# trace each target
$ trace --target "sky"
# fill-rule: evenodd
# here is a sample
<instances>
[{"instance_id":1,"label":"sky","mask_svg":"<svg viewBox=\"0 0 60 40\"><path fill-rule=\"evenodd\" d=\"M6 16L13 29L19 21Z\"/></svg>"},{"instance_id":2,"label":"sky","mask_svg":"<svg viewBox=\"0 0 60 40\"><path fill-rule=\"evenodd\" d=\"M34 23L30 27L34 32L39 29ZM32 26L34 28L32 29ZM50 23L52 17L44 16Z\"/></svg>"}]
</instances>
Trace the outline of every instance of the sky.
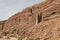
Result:
<instances>
[{"instance_id":1,"label":"sky","mask_svg":"<svg viewBox=\"0 0 60 40\"><path fill-rule=\"evenodd\" d=\"M33 5L34 4L42 2L44 0L0 0L0 22L2 20L6 20L10 17L18 12L23 10L25 8Z\"/></svg>"}]
</instances>

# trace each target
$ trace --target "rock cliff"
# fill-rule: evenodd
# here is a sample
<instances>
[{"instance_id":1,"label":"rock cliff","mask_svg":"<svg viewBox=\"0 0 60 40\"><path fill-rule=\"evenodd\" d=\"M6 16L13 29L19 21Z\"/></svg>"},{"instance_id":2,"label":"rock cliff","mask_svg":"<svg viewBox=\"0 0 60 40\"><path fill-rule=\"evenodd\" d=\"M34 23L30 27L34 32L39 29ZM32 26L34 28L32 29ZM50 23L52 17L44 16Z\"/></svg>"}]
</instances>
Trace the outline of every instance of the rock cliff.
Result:
<instances>
[{"instance_id":1,"label":"rock cliff","mask_svg":"<svg viewBox=\"0 0 60 40\"><path fill-rule=\"evenodd\" d=\"M33 6L25 8L22 12L19 12L11 17L6 21L2 22L4 21L0 22L0 30L2 30L2 32L11 33L15 33L20 35L21 36L30 36L42 38L44 40L59 40L60 38L60 32L59 34L60 30L60 26L59 28L60 24L60 0L47 0L38 4L36 4Z\"/></svg>"}]
</instances>

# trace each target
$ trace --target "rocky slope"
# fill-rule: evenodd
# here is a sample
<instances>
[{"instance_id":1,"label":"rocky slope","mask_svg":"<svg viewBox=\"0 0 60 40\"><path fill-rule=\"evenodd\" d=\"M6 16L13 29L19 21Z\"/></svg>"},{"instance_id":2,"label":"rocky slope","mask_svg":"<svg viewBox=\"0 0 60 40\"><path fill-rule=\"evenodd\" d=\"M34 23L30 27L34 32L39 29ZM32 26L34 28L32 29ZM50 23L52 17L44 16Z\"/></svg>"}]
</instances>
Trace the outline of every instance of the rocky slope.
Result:
<instances>
[{"instance_id":1,"label":"rocky slope","mask_svg":"<svg viewBox=\"0 0 60 40\"><path fill-rule=\"evenodd\" d=\"M43 2L35 5L24 9L22 12L19 12L11 17L6 22L5 21L4 22L0 22L0 27L3 27L0 30L2 30L2 33L15 33L18 34L18 35L27 37L28 35L29 37L39 37L41 40L60 40L60 27L59 27L60 26L60 0L47 0ZM1 26L2 24L3 26ZM2 29L3 29L3 30Z\"/></svg>"}]
</instances>

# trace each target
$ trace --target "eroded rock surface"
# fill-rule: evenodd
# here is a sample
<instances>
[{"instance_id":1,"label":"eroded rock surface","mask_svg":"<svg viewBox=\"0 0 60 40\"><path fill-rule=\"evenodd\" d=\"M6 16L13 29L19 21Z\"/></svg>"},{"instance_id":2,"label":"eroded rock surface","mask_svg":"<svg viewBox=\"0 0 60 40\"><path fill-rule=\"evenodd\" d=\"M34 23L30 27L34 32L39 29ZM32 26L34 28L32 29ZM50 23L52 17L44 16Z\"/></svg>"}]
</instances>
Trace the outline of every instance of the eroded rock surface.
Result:
<instances>
[{"instance_id":1,"label":"eroded rock surface","mask_svg":"<svg viewBox=\"0 0 60 40\"><path fill-rule=\"evenodd\" d=\"M11 17L5 22L1 22L3 23L0 22L0 27L1 31L3 29L3 32L10 33L15 33L21 36L28 36L33 37L31 36L36 37L38 37L42 39L43 40L60 40L60 26L59 28L60 24L60 0L47 0L43 2L35 5L31 7L26 8L21 12L19 12ZM5 28L3 28L3 27L4 27Z\"/></svg>"}]
</instances>

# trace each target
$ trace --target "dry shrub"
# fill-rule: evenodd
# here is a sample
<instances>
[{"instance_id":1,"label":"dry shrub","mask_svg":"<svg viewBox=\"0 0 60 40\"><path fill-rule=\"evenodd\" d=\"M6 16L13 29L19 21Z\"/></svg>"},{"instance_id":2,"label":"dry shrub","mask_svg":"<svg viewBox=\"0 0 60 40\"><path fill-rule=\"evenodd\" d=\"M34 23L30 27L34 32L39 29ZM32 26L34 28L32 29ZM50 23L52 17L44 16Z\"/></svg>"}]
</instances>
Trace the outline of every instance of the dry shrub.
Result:
<instances>
[{"instance_id":1,"label":"dry shrub","mask_svg":"<svg viewBox=\"0 0 60 40\"><path fill-rule=\"evenodd\" d=\"M29 38L26 40L40 40L40 38Z\"/></svg>"}]
</instances>

